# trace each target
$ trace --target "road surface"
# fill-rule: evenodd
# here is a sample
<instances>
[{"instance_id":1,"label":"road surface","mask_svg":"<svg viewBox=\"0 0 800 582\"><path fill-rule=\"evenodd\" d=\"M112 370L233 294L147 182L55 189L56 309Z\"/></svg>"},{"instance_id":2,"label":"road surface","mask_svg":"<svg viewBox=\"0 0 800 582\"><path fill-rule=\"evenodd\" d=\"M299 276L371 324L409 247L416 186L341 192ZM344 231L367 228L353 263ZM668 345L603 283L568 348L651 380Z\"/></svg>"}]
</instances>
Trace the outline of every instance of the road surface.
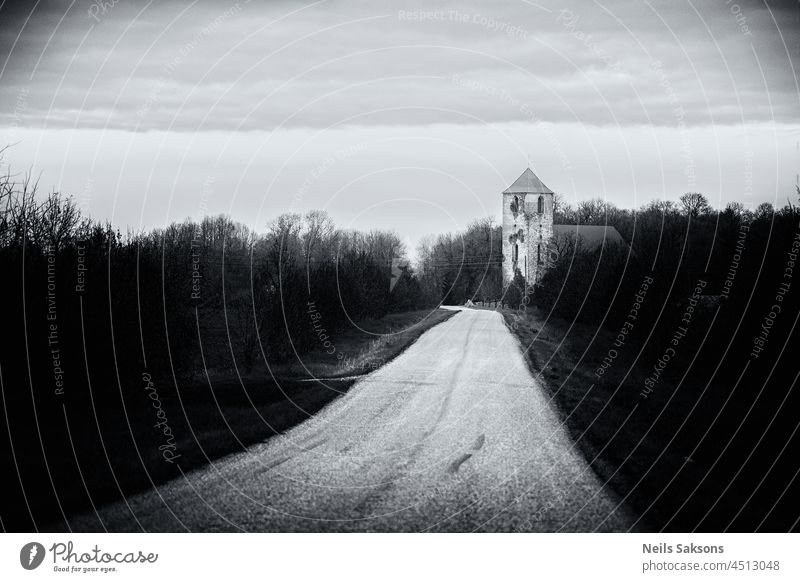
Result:
<instances>
[{"instance_id":1,"label":"road surface","mask_svg":"<svg viewBox=\"0 0 800 582\"><path fill-rule=\"evenodd\" d=\"M464 310L424 334L399 357L354 385L349 392L291 431L228 457L146 493L70 520L71 529L81 531L312 531L625 531L633 521L578 453L541 388L529 372L519 346L496 311Z\"/></svg>"}]
</instances>

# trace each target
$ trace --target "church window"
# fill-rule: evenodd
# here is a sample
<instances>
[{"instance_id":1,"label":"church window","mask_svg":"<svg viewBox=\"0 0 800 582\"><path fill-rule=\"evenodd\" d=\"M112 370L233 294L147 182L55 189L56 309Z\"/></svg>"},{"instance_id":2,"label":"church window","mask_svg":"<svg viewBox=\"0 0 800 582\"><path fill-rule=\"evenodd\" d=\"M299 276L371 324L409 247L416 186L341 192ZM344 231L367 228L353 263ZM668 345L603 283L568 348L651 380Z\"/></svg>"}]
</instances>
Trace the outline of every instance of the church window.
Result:
<instances>
[{"instance_id":1,"label":"church window","mask_svg":"<svg viewBox=\"0 0 800 582\"><path fill-rule=\"evenodd\" d=\"M538 201L537 212L541 215L544 211L544 200L542 196L538 196Z\"/></svg>"},{"instance_id":2,"label":"church window","mask_svg":"<svg viewBox=\"0 0 800 582\"><path fill-rule=\"evenodd\" d=\"M518 244L516 244L514 245L513 254L513 261L516 262L518 261Z\"/></svg>"},{"instance_id":3,"label":"church window","mask_svg":"<svg viewBox=\"0 0 800 582\"><path fill-rule=\"evenodd\" d=\"M537 264L541 264L541 246L539 243L537 246Z\"/></svg>"}]
</instances>

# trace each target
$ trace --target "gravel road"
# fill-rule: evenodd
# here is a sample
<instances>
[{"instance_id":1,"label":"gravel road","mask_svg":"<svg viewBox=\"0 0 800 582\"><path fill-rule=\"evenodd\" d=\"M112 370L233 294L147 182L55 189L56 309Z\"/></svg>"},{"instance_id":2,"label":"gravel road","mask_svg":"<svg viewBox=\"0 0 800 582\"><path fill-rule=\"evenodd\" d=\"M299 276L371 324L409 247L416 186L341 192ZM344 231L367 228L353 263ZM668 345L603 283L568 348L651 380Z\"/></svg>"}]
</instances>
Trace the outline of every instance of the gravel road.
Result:
<instances>
[{"instance_id":1,"label":"gravel road","mask_svg":"<svg viewBox=\"0 0 800 582\"><path fill-rule=\"evenodd\" d=\"M626 531L633 519L601 482L575 448L543 390L527 368L519 344L506 327L500 314L495 311L466 309L425 333L399 357L354 385L349 392L295 429L152 490L70 520L69 526L76 531L362 531Z\"/></svg>"}]
</instances>

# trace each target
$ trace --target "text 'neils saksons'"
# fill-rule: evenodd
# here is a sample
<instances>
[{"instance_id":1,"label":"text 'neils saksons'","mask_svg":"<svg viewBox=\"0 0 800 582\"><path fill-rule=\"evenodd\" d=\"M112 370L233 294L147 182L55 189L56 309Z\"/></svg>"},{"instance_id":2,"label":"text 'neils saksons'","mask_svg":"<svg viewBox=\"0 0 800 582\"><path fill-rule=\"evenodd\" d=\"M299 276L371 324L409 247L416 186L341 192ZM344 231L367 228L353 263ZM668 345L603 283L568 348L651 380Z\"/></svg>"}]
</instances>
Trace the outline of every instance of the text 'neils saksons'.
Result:
<instances>
[{"instance_id":1,"label":"text 'neils saksons'","mask_svg":"<svg viewBox=\"0 0 800 582\"><path fill-rule=\"evenodd\" d=\"M717 553L721 554L724 553L724 546L710 545L680 544L672 545L663 543L657 544L643 544L643 553Z\"/></svg>"}]
</instances>

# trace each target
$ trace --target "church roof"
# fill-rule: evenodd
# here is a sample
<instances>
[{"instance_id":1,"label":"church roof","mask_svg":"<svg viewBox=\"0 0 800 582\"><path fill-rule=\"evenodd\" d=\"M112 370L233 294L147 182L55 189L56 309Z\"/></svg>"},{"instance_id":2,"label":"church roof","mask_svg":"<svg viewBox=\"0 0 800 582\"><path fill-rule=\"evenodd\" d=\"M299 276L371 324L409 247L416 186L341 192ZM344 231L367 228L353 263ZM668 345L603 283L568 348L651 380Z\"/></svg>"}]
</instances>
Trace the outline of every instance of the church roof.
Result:
<instances>
[{"instance_id":1,"label":"church roof","mask_svg":"<svg viewBox=\"0 0 800 582\"><path fill-rule=\"evenodd\" d=\"M606 225L556 225L553 225L553 235L557 237L569 236L581 240L582 245L589 250L594 250L604 245L612 244L625 245L624 239L615 227Z\"/></svg>"},{"instance_id":2,"label":"church roof","mask_svg":"<svg viewBox=\"0 0 800 582\"><path fill-rule=\"evenodd\" d=\"M527 168L517 180L503 192L504 194L511 193L553 194L553 191L543 184L541 180L534 174L530 168Z\"/></svg>"}]
</instances>

